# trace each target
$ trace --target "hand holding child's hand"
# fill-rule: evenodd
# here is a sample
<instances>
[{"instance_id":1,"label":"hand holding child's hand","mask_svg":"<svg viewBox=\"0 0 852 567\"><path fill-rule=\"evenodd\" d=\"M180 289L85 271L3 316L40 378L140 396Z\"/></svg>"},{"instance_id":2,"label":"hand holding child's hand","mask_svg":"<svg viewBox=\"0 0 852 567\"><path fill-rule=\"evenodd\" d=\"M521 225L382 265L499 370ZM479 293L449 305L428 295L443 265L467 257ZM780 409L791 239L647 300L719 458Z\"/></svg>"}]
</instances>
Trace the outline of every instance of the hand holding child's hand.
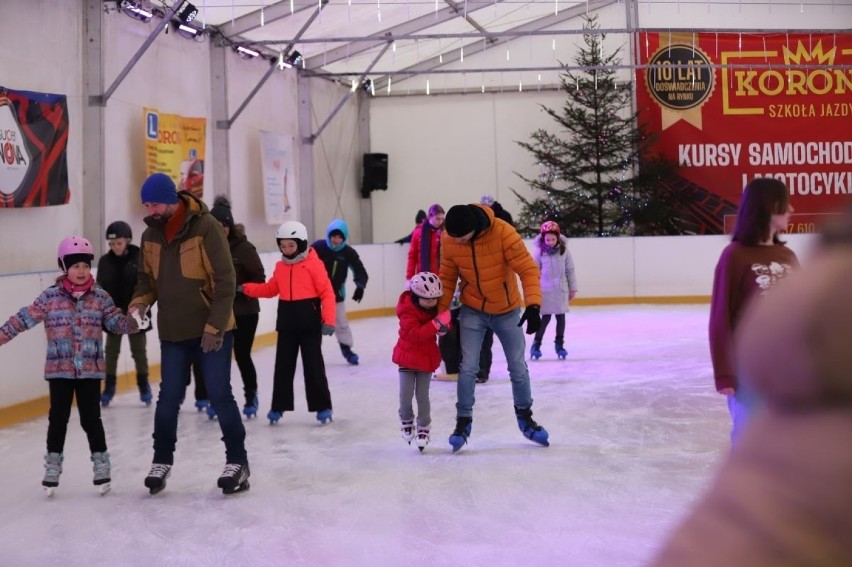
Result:
<instances>
[{"instance_id":1,"label":"hand holding child's hand","mask_svg":"<svg viewBox=\"0 0 852 567\"><path fill-rule=\"evenodd\" d=\"M436 329L438 336L442 336L446 335L450 328L451 312L448 310L441 313L432 320L432 322Z\"/></svg>"},{"instance_id":2,"label":"hand holding child's hand","mask_svg":"<svg viewBox=\"0 0 852 567\"><path fill-rule=\"evenodd\" d=\"M137 331L143 331L149 328L151 323L150 318L147 313L147 306L141 306L141 311L136 304L129 311L130 316L135 320L137 327Z\"/></svg>"}]
</instances>

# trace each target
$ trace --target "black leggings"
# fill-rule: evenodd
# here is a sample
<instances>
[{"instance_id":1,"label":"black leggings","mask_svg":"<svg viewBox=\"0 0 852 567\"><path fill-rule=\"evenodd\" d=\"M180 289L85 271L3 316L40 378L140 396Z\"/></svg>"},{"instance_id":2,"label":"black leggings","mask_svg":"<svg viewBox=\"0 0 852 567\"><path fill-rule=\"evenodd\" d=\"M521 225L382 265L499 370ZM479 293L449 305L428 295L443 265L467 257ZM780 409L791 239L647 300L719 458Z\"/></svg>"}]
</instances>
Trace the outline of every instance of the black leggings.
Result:
<instances>
[{"instance_id":1,"label":"black leggings","mask_svg":"<svg viewBox=\"0 0 852 567\"><path fill-rule=\"evenodd\" d=\"M555 314L556 322L556 332L555 343L562 344L564 343L565 320L565 313ZM541 317L541 326L535 335L534 342L541 345L541 343L545 332L551 319L551 314L543 314Z\"/></svg>"},{"instance_id":2,"label":"black leggings","mask_svg":"<svg viewBox=\"0 0 852 567\"><path fill-rule=\"evenodd\" d=\"M75 394L82 428L86 432L91 453L107 451L104 429L100 411L100 379L66 379L56 378L49 380L50 401L49 420L47 438L47 452L63 453L68 423L70 417L72 404Z\"/></svg>"},{"instance_id":3,"label":"black leggings","mask_svg":"<svg viewBox=\"0 0 852 567\"><path fill-rule=\"evenodd\" d=\"M234 356L243 381L246 403L250 403L257 392L257 373L251 357L251 352L259 319L258 313L236 317L237 327L233 330L234 342ZM203 374L199 363L196 359L192 365L192 372L196 379L194 391L196 400L207 400L208 396L204 382ZM191 384L191 374L187 378L187 385Z\"/></svg>"}]
</instances>

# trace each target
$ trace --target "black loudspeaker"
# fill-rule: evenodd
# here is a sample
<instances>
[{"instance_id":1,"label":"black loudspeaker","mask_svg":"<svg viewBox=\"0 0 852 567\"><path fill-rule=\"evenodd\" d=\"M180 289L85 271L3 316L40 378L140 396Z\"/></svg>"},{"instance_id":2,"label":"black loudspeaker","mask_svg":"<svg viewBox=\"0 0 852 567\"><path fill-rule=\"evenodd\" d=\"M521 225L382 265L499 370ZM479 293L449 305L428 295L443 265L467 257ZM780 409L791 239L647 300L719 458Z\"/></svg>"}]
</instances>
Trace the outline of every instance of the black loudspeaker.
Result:
<instances>
[{"instance_id":1,"label":"black loudspeaker","mask_svg":"<svg viewBox=\"0 0 852 567\"><path fill-rule=\"evenodd\" d=\"M388 155L381 153L369 153L363 155L363 175L361 192L364 198L369 197L371 191L378 190L387 190Z\"/></svg>"}]
</instances>

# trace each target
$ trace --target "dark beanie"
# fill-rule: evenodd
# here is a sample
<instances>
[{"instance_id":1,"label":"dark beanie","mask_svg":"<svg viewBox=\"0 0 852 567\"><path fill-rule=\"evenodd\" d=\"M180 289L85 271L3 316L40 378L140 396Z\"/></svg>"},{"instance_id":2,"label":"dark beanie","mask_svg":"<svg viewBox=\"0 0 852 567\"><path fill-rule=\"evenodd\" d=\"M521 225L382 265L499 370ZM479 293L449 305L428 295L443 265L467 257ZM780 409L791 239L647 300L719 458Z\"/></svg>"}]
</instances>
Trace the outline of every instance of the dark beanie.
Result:
<instances>
[{"instance_id":1,"label":"dark beanie","mask_svg":"<svg viewBox=\"0 0 852 567\"><path fill-rule=\"evenodd\" d=\"M230 200L223 196L217 196L214 201L214 205L210 211L211 215L215 218L222 224L230 229L234 229L234 222L231 210Z\"/></svg>"},{"instance_id":2,"label":"dark beanie","mask_svg":"<svg viewBox=\"0 0 852 567\"><path fill-rule=\"evenodd\" d=\"M177 190L174 182L169 176L163 173L154 173L146 179L141 188L141 203L177 204L178 200Z\"/></svg>"},{"instance_id":3,"label":"dark beanie","mask_svg":"<svg viewBox=\"0 0 852 567\"><path fill-rule=\"evenodd\" d=\"M467 205L455 205L446 213L444 225L447 232L450 236L456 237L460 237L474 231L477 227L476 216L471 206Z\"/></svg>"},{"instance_id":4,"label":"dark beanie","mask_svg":"<svg viewBox=\"0 0 852 567\"><path fill-rule=\"evenodd\" d=\"M84 253L68 254L62 258L62 263L64 263L64 271L67 271L72 266L78 263L82 262L86 264L91 268L93 257L91 254ZM60 268L63 268L62 264L60 264Z\"/></svg>"}]
</instances>

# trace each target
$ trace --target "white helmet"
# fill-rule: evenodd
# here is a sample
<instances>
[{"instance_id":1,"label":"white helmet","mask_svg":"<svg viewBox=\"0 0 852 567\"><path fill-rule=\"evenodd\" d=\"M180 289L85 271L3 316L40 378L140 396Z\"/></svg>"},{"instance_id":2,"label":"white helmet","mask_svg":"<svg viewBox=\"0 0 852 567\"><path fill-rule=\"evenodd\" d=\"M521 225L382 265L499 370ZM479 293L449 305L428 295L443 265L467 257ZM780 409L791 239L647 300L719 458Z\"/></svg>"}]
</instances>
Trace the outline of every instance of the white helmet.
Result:
<instances>
[{"instance_id":1,"label":"white helmet","mask_svg":"<svg viewBox=\"0 0 852 567\"><path fill-rule=\"evenodd\" d=\"M306 242L308 239L306 226L296 221L286 221L280 225L276 233L276 240L286 239L301 240Z\"/></svg>"},{"instance_id":2,"label":"white helmet","mask_svg":"<svg viewBox=\"0 0 852 567\"><path fill-rule=\"evenodd\" d=\"M435 274L431 272L419 272L412 277L410 281L410 289L412 293L419 297L428 299L439 298L443 295L443 290L440 278Z\"/></svg>"}]
</instances>

